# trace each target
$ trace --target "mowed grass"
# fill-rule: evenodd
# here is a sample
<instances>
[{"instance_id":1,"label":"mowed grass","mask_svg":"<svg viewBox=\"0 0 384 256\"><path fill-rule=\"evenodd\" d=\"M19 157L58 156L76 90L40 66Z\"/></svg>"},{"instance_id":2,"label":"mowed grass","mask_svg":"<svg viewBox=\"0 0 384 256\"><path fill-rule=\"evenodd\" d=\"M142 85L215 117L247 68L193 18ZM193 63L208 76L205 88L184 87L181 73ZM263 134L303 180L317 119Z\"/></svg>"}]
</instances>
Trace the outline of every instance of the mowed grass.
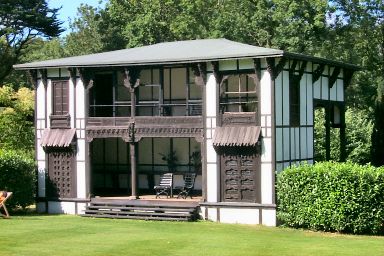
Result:
<instances>
[{"instance_id":1,"label":"mowed grass","mask_svg":"<svg viewBox=\"0 0 384 256\"><path fill-rule=\"evenodd\" d=\"M384 237L344 235L296 230L283 228L273 228L251 225L236 225L207 222L165 222L84 218L78 216L56 215L33 215L29 216L15 216L10 219L0 219L0 255L4 256L13 255L67 255L164 255L168 256L175 255L221 255L315 255L384 255Z\"/></svg>"}]
</instances>

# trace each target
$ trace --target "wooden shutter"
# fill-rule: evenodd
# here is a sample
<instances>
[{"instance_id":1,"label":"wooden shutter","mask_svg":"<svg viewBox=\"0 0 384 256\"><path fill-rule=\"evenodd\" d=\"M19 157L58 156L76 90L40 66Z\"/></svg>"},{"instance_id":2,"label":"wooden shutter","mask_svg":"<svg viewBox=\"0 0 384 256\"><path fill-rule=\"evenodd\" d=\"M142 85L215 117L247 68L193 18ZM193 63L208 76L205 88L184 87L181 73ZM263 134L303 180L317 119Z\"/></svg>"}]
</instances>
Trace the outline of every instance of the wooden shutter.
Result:
<instances>
[{"instance_id":1,"label":"wooden shutter","mask_svg":"<svg viewBox=\"0 0 384 256\"><path fill-rule=\"evenodd\" d=\"M53 97L53 114L56 115L63 115L68 114L69 110L69 86L68 81L53 81L52 83Z\"/></svg>"}]
</instances>

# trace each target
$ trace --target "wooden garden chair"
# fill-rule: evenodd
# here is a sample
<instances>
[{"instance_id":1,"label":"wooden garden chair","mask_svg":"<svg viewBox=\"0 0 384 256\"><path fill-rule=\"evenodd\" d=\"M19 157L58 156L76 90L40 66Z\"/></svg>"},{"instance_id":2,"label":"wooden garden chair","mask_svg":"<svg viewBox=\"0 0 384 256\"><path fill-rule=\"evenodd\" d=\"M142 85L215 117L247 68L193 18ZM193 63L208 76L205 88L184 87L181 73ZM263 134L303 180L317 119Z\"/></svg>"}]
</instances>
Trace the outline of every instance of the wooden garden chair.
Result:
<instances>
[{"instance_id":1,"label":"wooden garden chair","mask_svg":"<svg viewBox=\"0 0 384 256\"><path fill-rule=\"evenodd\" d=\"M9 218L9 214L5 204L7 200L7 199L11 197L13 193L11 192L6 192L5 191L6 195L4 198L0 197L1 198L0 201L0 211L3 207L5 214L6 215L2 215L4 216L2 217Z\"/></svg>"},{"instance_id":2,"label":"wooden garden chair","mask_svg":"<svg viewBox=\"0 0 384 256\"><path fill-rule=\"evenodd\" d=\"M177 198L179 198L181 197L185 199L189 196L190 196L192 200L192 195L191 197L190 192L194 187L194 186L196 175L195 173L186 173L184 176L184 185L182 186L176 187L174 188L180 191Z\"/></svg>"},{"instance_id":3,"label":"wooden garden chair","mask_svg":"<svg viewBox=\"0 0 384 256\"><path fill-rule=\"evenodd\" d=\"M168 196L172 197L173 195L173 173L164 173L160 178L160 180L159 185L153 187L156 192L156 198L158 198L161 194L165 194L167 197L168 199Z\"/></svg>"}]
</instances>

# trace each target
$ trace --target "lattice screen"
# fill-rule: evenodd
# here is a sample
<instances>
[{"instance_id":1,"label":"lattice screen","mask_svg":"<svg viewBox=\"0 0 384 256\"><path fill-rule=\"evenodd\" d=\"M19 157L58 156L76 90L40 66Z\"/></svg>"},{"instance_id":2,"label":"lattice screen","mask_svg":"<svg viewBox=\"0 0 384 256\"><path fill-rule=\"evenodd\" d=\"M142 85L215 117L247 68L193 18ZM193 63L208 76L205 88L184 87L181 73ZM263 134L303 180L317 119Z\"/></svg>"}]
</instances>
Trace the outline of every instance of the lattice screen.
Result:
<instances>
[{"instance_id":1,"label":"lattice screen","mask_svg":"<svg viewBox=\"0 0 384 256\"><path fill-rule=\"evenodd\" d=\"M65 198L69 198L76 197L75 161L75 157L73 152L49 152L49 180L50 184L49 188L50 196L55 197Z\"/></svg>"}]
</instances>

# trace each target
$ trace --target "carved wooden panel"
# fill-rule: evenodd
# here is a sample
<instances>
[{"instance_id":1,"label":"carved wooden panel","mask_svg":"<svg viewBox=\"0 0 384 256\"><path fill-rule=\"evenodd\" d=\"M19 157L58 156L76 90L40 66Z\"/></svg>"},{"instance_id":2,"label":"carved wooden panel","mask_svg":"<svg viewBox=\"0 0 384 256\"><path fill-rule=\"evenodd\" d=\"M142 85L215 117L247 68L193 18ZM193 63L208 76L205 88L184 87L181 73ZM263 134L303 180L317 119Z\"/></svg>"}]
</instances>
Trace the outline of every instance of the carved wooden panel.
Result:
<instances>
[{"instance_id":1,"label":"carved wooden panel","mask_svg":"<svg viewBox=\"0 0 384 256\"><path fill-rule=\"evenodd\" d=\"M222 181L222 191L223 201L236 202L260 202L260 172L258 169L258 156L250 154L222 154L221 157Z\"/></svg>"},{"instance_id":2,"label":"carved wooden panel","mask_svg":"<svg viewBox=\"0 0 384 256\"><path fill-rule=\"evenodd\" d=\"M129 127L123 128L125 127L112 127L92 128L87 128L86 133L86 139L89 143L90 142L95 138L122 138L125 142L129 142L133 140L133 136L132 131L133 133L133 127L132 129L130 125Z\"/></svg>"},{"instance_id":3,"label":"carved wooden panel","mask_svg":"<svg viewBox=\"0 0 384 256\"><path fill-rule=\"evenodd\" d=\"M71 151L66 151L63 150L59 151L53 151L48 153L48 185L47 183L48 195L49 197L62 198L72 198L76 197L76 161L75 154Z\"/></svg>"},{"instance_id":4,"label":"carved wooden panel","mask_svg":"<svg viewBox=\"0 0 384 256\"><path fill-rule=\"evenodd\" d=\"M59 128L70 128L70 115L68 114L64 115L50 115L50 126L52 129Z\"/></svg>"},{"instance_id":5,"label":"carved wooden panel","mask_svg":"<svg viewBox=\"0 0 384 256\"><path fill-rule=\"evenodd\" d=\"M255 112L249 112L247 113L224 113L222 117L222 120L223 126L244 125L258 125L256 114Z\"/></svg>"}]
</instances>

